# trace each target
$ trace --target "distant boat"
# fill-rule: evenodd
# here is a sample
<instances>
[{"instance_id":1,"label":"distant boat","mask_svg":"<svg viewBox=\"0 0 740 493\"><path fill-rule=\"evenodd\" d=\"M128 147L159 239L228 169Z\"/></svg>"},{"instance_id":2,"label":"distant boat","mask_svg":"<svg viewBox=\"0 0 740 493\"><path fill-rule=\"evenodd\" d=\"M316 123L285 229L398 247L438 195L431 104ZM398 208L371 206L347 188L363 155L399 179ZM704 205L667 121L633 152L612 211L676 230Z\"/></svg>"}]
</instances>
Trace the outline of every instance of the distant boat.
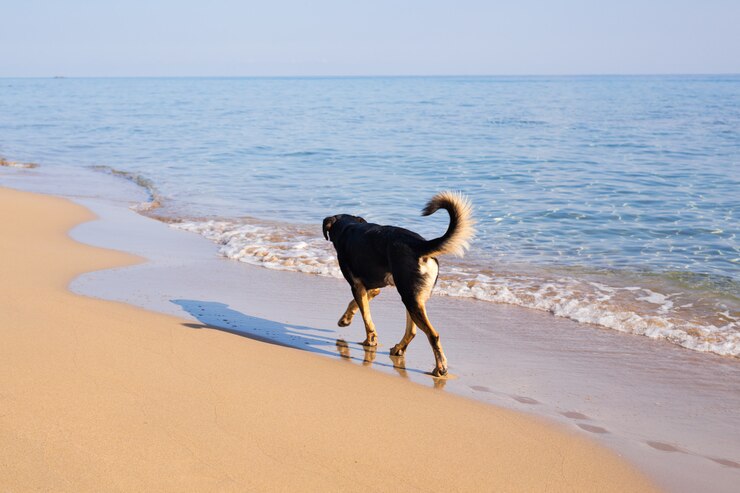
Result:
<instances>
[{"instance_id":1,"label":"distant boat","mask_svg":"<svg viewBox=\"0 0 740 493\"><path fill-rule=\"evenodd\" d=\"M61 76L58 75L53 77L55 79L62 79L66 78L65 76Z\"/></svg>"}]
</instances>

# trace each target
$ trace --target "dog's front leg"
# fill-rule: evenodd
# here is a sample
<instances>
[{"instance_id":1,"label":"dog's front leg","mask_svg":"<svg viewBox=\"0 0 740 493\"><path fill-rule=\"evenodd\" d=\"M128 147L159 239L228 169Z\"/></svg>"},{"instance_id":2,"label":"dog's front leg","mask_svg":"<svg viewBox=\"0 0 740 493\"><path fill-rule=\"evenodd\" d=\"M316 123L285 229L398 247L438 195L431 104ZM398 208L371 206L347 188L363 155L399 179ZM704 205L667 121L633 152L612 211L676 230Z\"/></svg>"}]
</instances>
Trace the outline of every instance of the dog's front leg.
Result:
<instances>
[{"instance_id":1,"label":"dog's front leg","mask_svg":"<svg viewBox=\"0 0 740 493\"><path fill-rule=\"evenodd\" d=\"M357 302L353 299L349 304L342 316L337 323L338 326L343 327L349 326L354 316L358 310L358 306ZM380 293L380 289L367 290L368 302L378 295Z\"/></svg>"},{"instance_id":2,"label":"dog's front leg","mask_svg":"<svg viewBox=\"0 0 740 493\"><path fill-rule=\"evenodd\" d=\"M377 346L377 333L370 314L369 303L369 297L368 292L361 283L356 283L352 288L352 292L356 302L362 315L366 331L366 338L362 344L366 346Z\"/></svg>"}]
</instances>

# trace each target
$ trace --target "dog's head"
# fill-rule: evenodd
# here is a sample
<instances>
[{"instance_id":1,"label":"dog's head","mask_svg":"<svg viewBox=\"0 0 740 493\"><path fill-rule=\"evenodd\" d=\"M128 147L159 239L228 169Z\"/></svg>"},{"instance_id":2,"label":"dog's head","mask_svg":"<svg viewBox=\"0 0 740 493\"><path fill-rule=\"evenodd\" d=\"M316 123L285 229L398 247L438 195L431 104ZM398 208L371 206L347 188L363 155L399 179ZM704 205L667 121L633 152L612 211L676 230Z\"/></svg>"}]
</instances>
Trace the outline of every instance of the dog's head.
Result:
<instances>
[{"instance_id":1,"label":"dog's head","mask_svg":"<svg viewBox=\"0 0 740 493\"><path fill-rule=\"evenodd\" d=\"M362 217L343 214L326 217L323 221L323 227L322 225L323 234L326 240L331 240L335 238L339 235L346 225L356 223L367 223Z\"/></svg>"}]
</instances>

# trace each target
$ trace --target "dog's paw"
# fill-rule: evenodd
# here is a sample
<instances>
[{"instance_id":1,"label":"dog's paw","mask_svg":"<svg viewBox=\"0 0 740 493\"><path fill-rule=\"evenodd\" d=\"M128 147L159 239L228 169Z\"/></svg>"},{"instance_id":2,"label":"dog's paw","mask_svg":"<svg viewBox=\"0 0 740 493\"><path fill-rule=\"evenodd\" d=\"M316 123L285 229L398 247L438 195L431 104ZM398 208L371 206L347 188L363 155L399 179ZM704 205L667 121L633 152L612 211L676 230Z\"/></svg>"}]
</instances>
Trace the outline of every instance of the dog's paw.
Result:
<instances>
[{"instance_id":1,"label":"dog's paw","mask_svg":"<svg viewBox=\"0 0 740 493\"><path fill-rule=\"evenodd\" d=\"M368 347L374 347L378 346L377 337L373 336L374 337L369 337L365 339L362 343L363 346Z\"/></svg>"},{"instance_id":2,"label":"dog's paw","mask_svg":"<svg viewBox=\"0 0 740 493\"><path fill-rule=\"evenodd\" d=\"M395 356L401 356L405 353L404 348L401 347L401 345L395 345L390 351L390 355Z\"/></svg>"},{"instance_id":3,"label":"dog's paw","mask_svg":"<svg viewBox=\"0 0 740 493\"><path fill-rule=\"evenodd\" d=\"M352 320L345 317L341 317L337 323L337 325L340 327L345 327L350 325Z\"/></svg>"},{"instance_id":4,"label":"dog's paw","mask_svg":"<svg viewBox=\"0 0 740 493\"><path fill-rule=\"evenodd\" d=\"M448 371L446 367L442 368L436 367L435 368L431 374L435 377L443 377L447 375Z\"/></svg>"}]
</instances>

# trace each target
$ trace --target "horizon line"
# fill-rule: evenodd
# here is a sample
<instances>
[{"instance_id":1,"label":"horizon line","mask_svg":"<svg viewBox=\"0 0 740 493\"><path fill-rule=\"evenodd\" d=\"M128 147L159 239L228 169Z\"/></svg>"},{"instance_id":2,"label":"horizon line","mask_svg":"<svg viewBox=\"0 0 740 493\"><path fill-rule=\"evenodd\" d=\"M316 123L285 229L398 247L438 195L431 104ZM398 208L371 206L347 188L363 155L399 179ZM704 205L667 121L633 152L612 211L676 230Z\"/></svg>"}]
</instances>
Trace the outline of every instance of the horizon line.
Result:
<instances>
[{"instance_id":1,"label":"horizon line","mask_svg":"<svg viewBox=\"0 0 740 493\"><path fill-rule=\"evenodd\" d=\"M318 79L325 78L426 78L489 77L623 77L676 76L739 76L740 72L689 72L685 73L679 72L655 72L615 73L606 72L602 73L549 73L537 74L533 73L509 74L381 74L313 74L309 75L293 74L270 75L266 74L252 75L66 75L62 74L46 75L0 75L0 79L66 79L107 78L111 79L118 78L122 79L134 78L149 79L158 78L219 78L223 79L250 78L314 78Z\"/></svg>"}]
</instances>

